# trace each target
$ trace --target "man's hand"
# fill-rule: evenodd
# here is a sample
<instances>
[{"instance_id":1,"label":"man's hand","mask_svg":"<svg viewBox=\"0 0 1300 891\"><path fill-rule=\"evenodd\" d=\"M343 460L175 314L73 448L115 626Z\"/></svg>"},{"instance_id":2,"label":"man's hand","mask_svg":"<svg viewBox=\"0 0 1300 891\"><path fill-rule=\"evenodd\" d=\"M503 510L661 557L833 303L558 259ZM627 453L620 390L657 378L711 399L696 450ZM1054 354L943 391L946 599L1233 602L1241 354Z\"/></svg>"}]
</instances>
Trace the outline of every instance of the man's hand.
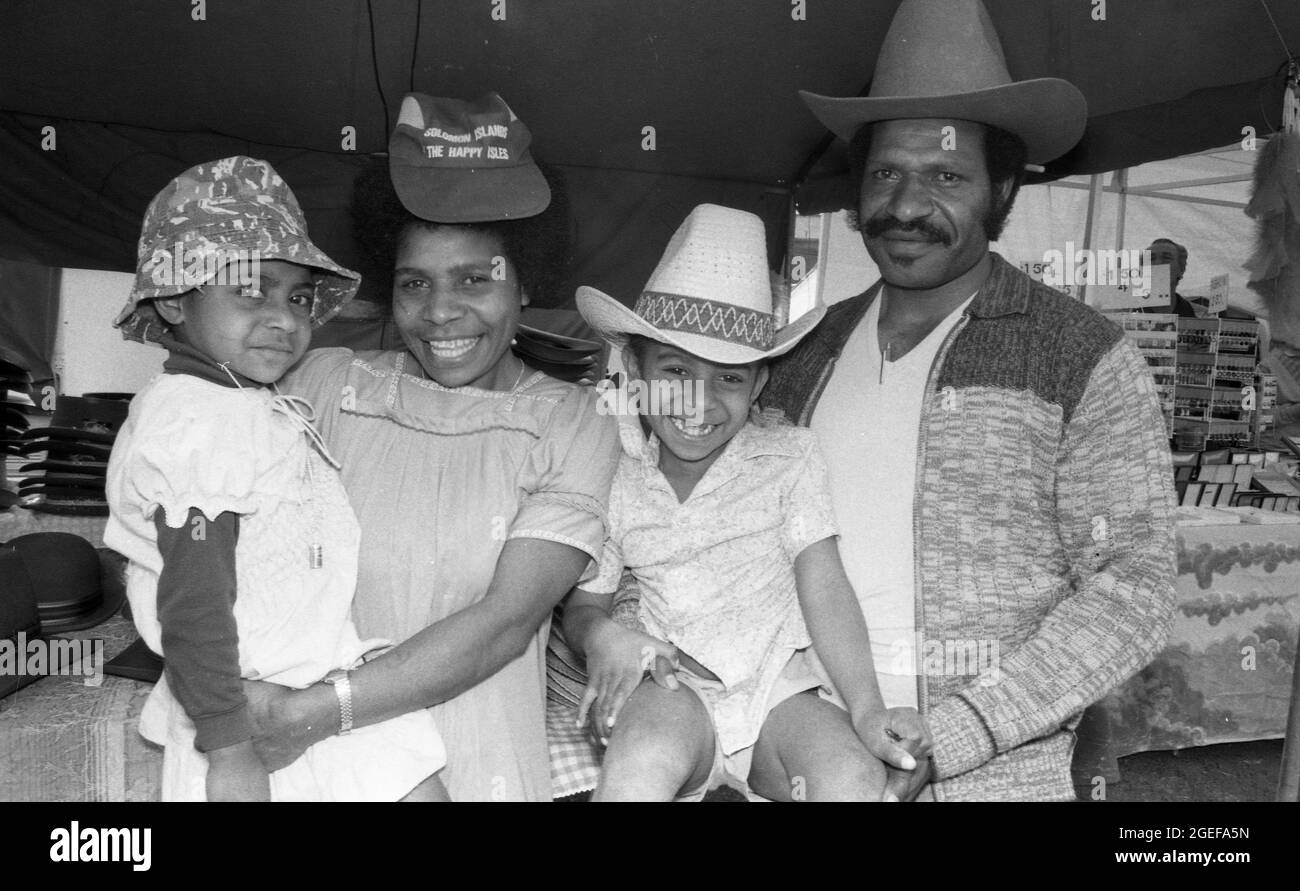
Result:
<instances>
[{"instance_id":1,"label":"man's hand","mask_svg":"<svg viewBox=\"0 0 1300 891\"><path fill-rule=\"evenodd\" d=\"M930 737L922 719L914 708L892 708L868 712L854 719L855 730L869 752L886 765L908 771L916 769L917 759L928 754L931 747Z\"/></svg>"},{"instance_id":2,"label":"man's hand","mask_svg":"<svg viewBox=\"0 0 1300 891\"><path fill-rule=\"evenodd\" d=\"M208 752L209 765L206 780L206 795L208 801L270 801L269 774L256 754L251 740Z\"/></svg>"},{"instance_id":3,"label":"man's hand","mask_svg":"<svg viewBox=\"0 0 1300 891\"><path fill-rule=\"evenodd\" d=\"M606 743L622 705L648 672L657 684L674 691L680 686L674 671L678 666L678 655L675 646L651 636L625 628L611 621L602 623L590 633L586 648L588 683L579 707L578 724L583 725L590 711L593 734L602 745Z\"/></svg>"},{"instance_id":4,"label":"man's hand","mask_svg":"<svg viewBox=\"0 0 1300 891\"><path fill-rule=\"evenodd\" d=\"M290 718L297 700L308 696L308 690L298 691L273 683L244 680L243 689L254 725L253 749L268 771L280 770L296 761L311 745L329 736L337 726L324 727L329 721L323 717L314 724L310 721L304 726L297 726Z\"/></svg>"},{"instance_id":5,"label":"man's hand","mask_svg":"<svg viewBox=\"0 0 1300 891\"><path fill-rule=\"evenodd\" d=\"M914 708L893 708L869 712L854 720L854 725L859 737L870 752L885 764L887 778L882 797L883 801L911 801L928 780L930 772L929 754L932 748L932 740L924 720Z\"/></svg>"},{"instance_id":6,"label":"man's hand","mask_svg":"<svg viewBox=\"0 0 1300 891\"><path fill-rule=\"evenodd\" d=\"M881 801L886 802L913 801L930 780L932 772L932 760L928 755L919 759L917 767L913 770L904 770L886 765L886 782Z\"/></svg>"},{"instance_id":7,"label":"man's hand","mask_svg":"<svg viewBox=\"0 0 1300 891\"><path fill-rule=\"evenodd\" d=\"M894 708L887 711L887 722L883 730L884 735L898 747L906 751L915 761L910 768L907 764L886 762L886 782L881 801L912 801L929 780L932 769L932 763L929 756L933 745L932 738L924 719L915 708Z\"/></svg>"}]
</instances>

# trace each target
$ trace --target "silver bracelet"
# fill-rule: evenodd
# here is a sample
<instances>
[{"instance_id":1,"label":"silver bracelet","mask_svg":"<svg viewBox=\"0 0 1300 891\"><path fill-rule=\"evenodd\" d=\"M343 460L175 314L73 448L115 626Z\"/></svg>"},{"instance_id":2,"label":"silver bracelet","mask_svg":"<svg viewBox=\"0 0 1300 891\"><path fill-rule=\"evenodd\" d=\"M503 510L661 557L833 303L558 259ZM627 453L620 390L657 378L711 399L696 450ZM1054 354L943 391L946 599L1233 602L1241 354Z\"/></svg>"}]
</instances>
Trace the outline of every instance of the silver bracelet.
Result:
<instances>
[{"instance_id":1,"label":"silver bracelet","mask_svg":"<svg viewBox=\"0 0 1300 891\"><path fill-rule=\"evenodd\" d=\"M340 716L340 724L339 735L345 735L353 729L353 706L352 689L348 670L340 669L329 673L323 681L333 687L338 701Z\"/></svg>"}]
</instances>

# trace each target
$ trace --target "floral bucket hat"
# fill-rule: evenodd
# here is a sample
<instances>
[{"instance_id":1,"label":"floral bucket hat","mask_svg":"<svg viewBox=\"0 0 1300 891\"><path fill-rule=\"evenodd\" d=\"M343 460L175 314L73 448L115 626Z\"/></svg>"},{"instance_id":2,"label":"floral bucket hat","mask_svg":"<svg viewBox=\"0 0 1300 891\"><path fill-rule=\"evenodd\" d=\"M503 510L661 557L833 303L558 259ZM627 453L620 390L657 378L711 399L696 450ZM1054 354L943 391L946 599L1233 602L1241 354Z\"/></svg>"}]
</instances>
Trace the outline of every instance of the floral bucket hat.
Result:
<instances>
[{"instance_id":1,"label":"floral bucket hat","mask_svg":"<svg viewBox=\"0 0 1300 891\"><path fill-rule=\"evenodd\" d=\"M193 166L172 180L153 199L146 212L139 242L136 278L127 304L114 322L127 339L155 343L170 329L151 303L154 299L180 295L208 282L250 284L258 262L278 259L318 270L311 321L318 327L338 312L355 294L360 282L359 274L338 265L310 241L303 213L291 189L267 161L241 156L234 156Z\"/></svg>"}]
</instances>

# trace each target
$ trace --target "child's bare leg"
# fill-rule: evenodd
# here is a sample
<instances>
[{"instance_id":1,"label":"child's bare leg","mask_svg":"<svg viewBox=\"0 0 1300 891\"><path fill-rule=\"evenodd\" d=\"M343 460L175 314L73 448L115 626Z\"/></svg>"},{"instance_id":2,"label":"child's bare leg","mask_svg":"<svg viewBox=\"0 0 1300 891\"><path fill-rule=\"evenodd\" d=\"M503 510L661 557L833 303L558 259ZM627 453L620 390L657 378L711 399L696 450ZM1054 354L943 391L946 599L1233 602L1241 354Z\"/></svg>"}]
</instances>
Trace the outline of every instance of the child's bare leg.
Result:
<instances>
[{"instance_id":1,"label":"child's bare leg","mask_svg":"<svg viewBox=\"0 0 1300 891\"><path fill-rule=\"evenodd\" d=\"M696 788L707 780L713 764L715 743L712 725L704 706L693 690L683 684L678 690L668 690L647 679L636 688L621 708L604 756L600 780L592 801L670 801L683 791Z\"/></svg>"},{"instance_id":2,"label":"child's bare leg","mask_svg":"<svg viewBox=\"0 0 1300 891\"><path fill-rule=\"evenodd\" d=\"M810 691L789 697L770 712L762 727L755 749L748 783L754 792L772 800L849 801L878 801L885 783L885 766L867 751L855 732L847 712Z\"/></svg>"},{"instance_id":3,"label":"child's bare leg","mask_svg":"<svg viewBox=\"0 0 1300 891\"><path fill-rule=\"evenodd\" d=\"M434 774L423 781L400 800L404 802L450 802L451 800L448 792L438 776Z\"/></svg>"}]
</instances>

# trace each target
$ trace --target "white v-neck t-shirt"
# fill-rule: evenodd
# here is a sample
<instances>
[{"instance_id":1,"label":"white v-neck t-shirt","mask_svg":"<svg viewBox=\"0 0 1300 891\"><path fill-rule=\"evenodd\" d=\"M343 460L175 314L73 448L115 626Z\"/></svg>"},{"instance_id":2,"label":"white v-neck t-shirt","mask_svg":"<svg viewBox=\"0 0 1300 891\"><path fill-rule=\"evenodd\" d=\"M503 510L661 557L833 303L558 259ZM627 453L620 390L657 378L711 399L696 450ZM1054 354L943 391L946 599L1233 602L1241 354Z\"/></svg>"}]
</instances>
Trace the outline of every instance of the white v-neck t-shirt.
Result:
<instances>
[{"instance_id":1,"label":"white v-neck t-shirt","mask_svg":"<svg viewBox=\"0 0 1300 891\"><path fill-rule=\"evenodd\" d=\"M881 297L877 297L847 341L810 422L828 465L833 505L840 530L839 550L846 572L861 605L870 632L875 666L885 704L889 707L917 706L913 514L919 429L924 391L930 369L942 344L974 295L954 310L914 348L896 361L884 363L878 336Z\"/></svg>"}]
</instances>

